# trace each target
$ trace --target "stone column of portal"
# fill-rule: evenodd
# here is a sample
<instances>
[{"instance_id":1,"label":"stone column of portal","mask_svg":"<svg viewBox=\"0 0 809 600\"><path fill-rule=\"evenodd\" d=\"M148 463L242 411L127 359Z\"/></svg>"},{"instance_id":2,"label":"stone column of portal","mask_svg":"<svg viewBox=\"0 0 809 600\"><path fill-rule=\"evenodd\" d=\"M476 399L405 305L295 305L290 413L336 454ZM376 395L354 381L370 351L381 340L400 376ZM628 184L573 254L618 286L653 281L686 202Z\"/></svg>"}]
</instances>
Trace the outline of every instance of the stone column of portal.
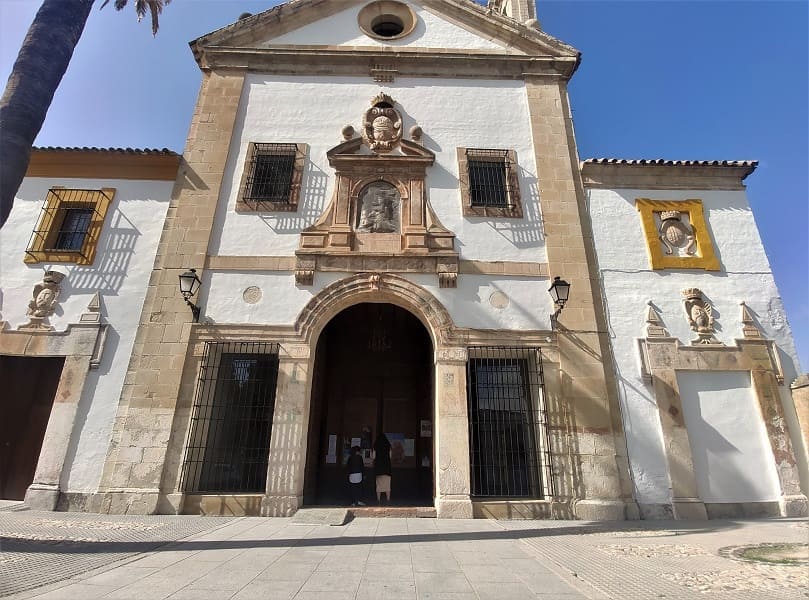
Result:
<instances>
[{"instance_id":1,"label":"stone column of portal","mask_svg":"<svg viewBox=\"0 0 809 600\"><path fill-rule=\"evenodd\" d=\"M655 397L657 401L663 439L671 486L673 514L675 518L689 520L704 520L708 518L706 507L699 494L688 432L685 423L675 368L655 368L653 372L653 382Z\"/></svg>"},{"instance_id":2,"label":"stone column of portal","mask_svg":"<svg viewBox=\"0 0 809 600\"><path fill-rule=\"evenodd\" d=\"M73 431L77 411L89 366L92 349L90 344L88 353L83 355L72 355L66 357L52 407L33 481L27 490L25 496L25 504L30 509L51 511L56 509L60 493L60 481L66 458L69 441Z\"/></svg>"},{"instance_id":3,"label":"stone column of portal","mask_svg":"<svg viewBox=\"0 0 809 600\"><path fill-rule=\"evenodd\" d=\"M435 407L436 423L434 428L435 460L434 470L436 483L436 506L438 518L472 518L473 514L470 493L469 421L466 394L466 371L467 353L465 348L445 348L436 350L435 373Z\"/></svg>"},{"instance_id":4,"label":"stone column of portal","mask_svg":"<svg viewBox=\"0 0 809 600\"><path fill-rule=\"evenodd\" d=\"M537 164L537 181L550 275L562 277L571 283L570 298L560 318L557 330L560 390L558 398L551 398L551 410L566 416L562 426L569 434L571 451L567 457L576 463L563 465L567 472L576 474L578 481L572 482L573 496L566 499L572 506L576 517L584 519L622 519L637 515L638 509L633 499L610 346L603 309L592 233L587 214L565 81L552 77L526 76L526 89L534 148Z\"/></svg>"},{"instance_id":5,"label":"stone column of portal","mask_svg":"<svg viewBox=\"0 0 809 600\"><path fill-rule=\"evenodd\" d=\"M272 424L266 490L266 494L262 502L261 512L262 516L291 516L301 507L303 500L309 417L311 378L313 361L307 345L284 346L281 350L278 379L276 388L275 405Z\"/></svg>"}]
</instances>

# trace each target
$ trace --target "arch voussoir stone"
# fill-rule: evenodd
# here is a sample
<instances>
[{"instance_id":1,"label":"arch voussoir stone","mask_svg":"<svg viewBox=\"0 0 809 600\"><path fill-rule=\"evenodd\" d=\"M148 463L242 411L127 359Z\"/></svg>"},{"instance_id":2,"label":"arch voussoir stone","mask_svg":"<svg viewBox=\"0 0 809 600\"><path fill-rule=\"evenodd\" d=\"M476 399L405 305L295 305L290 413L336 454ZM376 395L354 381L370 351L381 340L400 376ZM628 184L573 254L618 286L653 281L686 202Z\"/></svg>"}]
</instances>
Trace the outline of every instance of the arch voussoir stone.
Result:
<instances>
[{"instance_id":1,"label":"arch voussoir stone","mask_svg":"<svg viewBox=\"0 0 809 600\"><path fill-rule=\"evenodd\" d=\"M435 349L449 345L454 327L453 322L448 312L438 299L425 289L400 276L386 273L360 273L332 283L313 297L301 311L295 324L295 328L299 335L309 343L314 344L320 333L330 320L340 312L353 305L366 302L378 303L387 302L398 306L410 312L424 324L431 336Z\"/></svg>"}]
</instances>

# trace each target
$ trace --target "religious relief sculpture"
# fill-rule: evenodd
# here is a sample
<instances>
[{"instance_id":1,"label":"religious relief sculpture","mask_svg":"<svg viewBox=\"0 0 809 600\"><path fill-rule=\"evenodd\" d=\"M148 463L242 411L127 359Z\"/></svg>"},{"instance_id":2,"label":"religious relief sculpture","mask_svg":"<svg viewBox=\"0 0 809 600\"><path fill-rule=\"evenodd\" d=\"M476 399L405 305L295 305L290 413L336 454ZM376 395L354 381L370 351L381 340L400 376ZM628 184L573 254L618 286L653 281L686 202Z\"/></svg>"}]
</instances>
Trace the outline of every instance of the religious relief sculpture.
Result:
<instances>
[{"instance_id":1,"label":"religious relief sculpture","mask_svg":"<svg viewBox=\"0 0 809 600\"><path fill-rule=\"evenodd\" d=\"M696 252L696 242L693 230L690 226L682 222L682 215L680 211L672 210L659 212L659 216L661 221L659 232L659 238L663 244L666 250L666 254L671 255L676 253L677 249L681 249L688 255L694 255Z\"/></svg>"},{"instance_id":2,"label":"religious relief sculpture","mask_svg":"<svg viewBox=\"0 0 809 600\"><path fill-rule=\"evenodd\" d=\"M362 128L362 135L364 143L373 151L377 153L388 153L392 151L402 138L402 120L400 114L394 107L395 101L386 94L380 92L371 102L371 107L364 113Z\"/></svg>"},{"instance_id":3,"label":"religious relief sculpture","mask_svg":"<svg viewBox=\"0 0 809 600\"><path fill-rule=\"evenodd\" d=\"M716 339L715 334L713 312L713 308L710 303L706 302L701 291L696 288L689 288L682 291L684 299L684 306L690 326L693 331L697 332L698 338L692 341L692 345L718 344L722 343Z\"/></svg>"},{"instance_id":4,"label":"religious relief sculpture","mask_svg":"<svg viewBox=\"0 0 809 600\"><path fill-rule=\"evenodd\" d=\"M37 330L50 331L55 328L48 323L48 317L54 314L55 309L58 297L61 289L60 284L65 275L55 271L46 271L43 276L43 281L35 285L32 294L32 299L29 303L29 307L26 314L29 316L29 322L19 327L20 330Z\"/></svg>"},{"instance_id":5,"label":"religious relief sculpture","mask_svg":"<svg viewBox=\"0 0 809 600\"><path fill-rule=\"evenodd\" d=\"M369 233L394 233L399 231L399 216L400 196L398 190L392 185L383 181L368 184L361 192L359 196L359 209L357 231Z\"/></svg>"}]
</instances>

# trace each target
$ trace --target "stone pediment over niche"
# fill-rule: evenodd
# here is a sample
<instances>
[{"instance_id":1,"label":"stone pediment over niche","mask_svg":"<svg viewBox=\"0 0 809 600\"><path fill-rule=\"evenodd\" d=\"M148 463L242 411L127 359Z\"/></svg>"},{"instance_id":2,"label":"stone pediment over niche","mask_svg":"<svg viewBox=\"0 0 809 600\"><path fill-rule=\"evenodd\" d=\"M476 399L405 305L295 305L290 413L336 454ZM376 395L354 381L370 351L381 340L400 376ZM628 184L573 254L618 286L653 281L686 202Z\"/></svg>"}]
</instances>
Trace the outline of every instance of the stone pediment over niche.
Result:
<instances>
[{"instance_id":1,"label":"stone pediment over niche","mask_svg":"<svg viewBox=\"0 0 809 600\"><path fill-rule=\"evenodd\" d=\"M363 117L359 135L351 124L343 128L343 142L328 151L327 156L336 178L333 195L327 207L314 224L301 232L299 247L296 253L296 280L299 285L312 285L315 271L436 273L441 287L456 287L459 257L454 245L454 234L443 226L430 206L425 181L427 170L434 163L435 155L421 144L422 132L418 126L411 127L408 140L403 134L401 117L393 99L383 93L373 99Z\"/></svg>"}]
</instances>

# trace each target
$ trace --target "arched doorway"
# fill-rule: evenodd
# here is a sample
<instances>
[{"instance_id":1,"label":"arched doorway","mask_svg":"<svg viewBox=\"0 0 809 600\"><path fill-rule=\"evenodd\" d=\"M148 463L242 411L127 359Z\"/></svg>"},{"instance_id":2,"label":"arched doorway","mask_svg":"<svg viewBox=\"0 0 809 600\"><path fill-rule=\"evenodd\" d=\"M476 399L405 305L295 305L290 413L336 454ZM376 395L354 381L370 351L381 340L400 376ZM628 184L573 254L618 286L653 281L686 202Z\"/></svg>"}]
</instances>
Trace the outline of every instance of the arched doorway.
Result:
<instances>
[{"instance_id":1,"label":"arched doorway","mask_svg":"<svg viewBox=\"0 0 809 600\"><path fill-rule=\"evenodd\" d=\"M347 308L333 318L320 335L316 351L311 400L304 492L304 505L345 505L348 501L347 478L344 463L347 451L358 441L366 458L366 476L363 499L370 504L376 502L370 449L378 434L385 433L393 444L391 505L432 506L434 496L433 459L433 348L429 334L421 322L407 310L388 303L362 303Z\"/></svg>"}]
</instances>

